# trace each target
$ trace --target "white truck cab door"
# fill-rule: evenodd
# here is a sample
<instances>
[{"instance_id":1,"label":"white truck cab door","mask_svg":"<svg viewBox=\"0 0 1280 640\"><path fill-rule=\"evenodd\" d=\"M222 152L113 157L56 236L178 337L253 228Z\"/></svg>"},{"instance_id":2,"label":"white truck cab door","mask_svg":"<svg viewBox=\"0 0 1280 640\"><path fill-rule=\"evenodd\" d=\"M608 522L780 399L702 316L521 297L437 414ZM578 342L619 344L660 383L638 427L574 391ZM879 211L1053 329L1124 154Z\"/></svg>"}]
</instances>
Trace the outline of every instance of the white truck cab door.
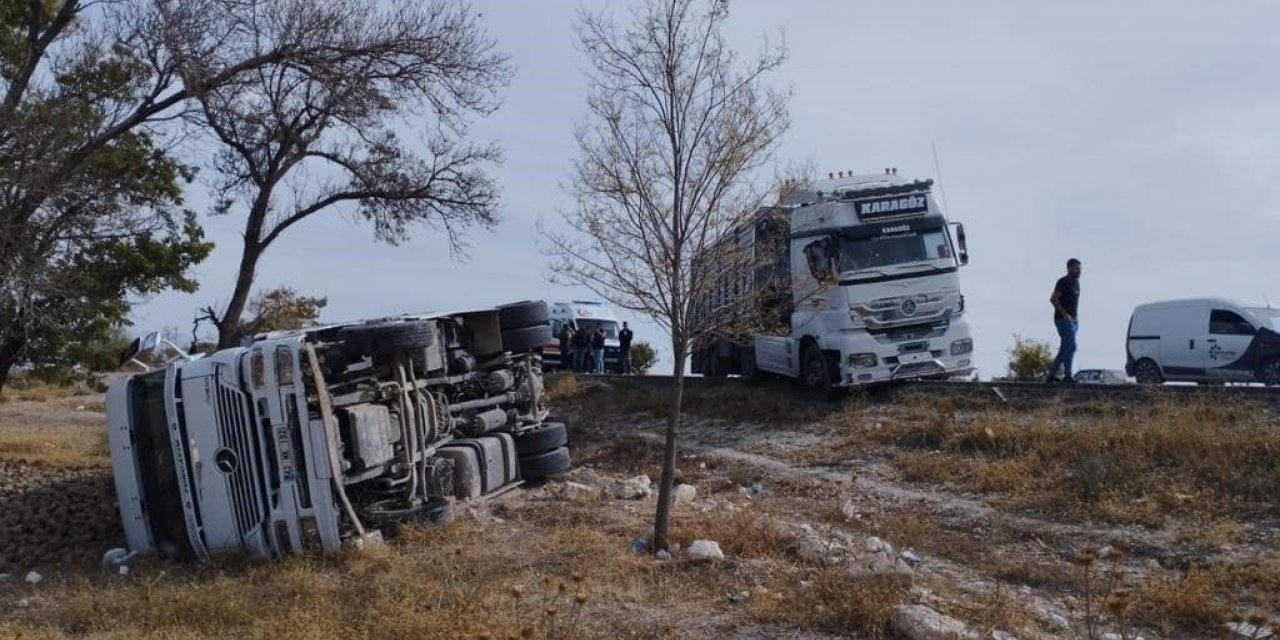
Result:
<instances>
[{"instance_id":1,"label":"white truck cab door","mask_svg":"<svg viewBox=\"0 0 1280 640\"><path fill-rule=\"evenodd\" d=\"M1201 349L1206 375L1216 380L1231 381L1247 381L1253 378L1253 363L1241 360L1257 332L1256 328L1238 312L1229 309L1211 308L1207 330L1203 337Z\"/></svg>"}]
</instances>

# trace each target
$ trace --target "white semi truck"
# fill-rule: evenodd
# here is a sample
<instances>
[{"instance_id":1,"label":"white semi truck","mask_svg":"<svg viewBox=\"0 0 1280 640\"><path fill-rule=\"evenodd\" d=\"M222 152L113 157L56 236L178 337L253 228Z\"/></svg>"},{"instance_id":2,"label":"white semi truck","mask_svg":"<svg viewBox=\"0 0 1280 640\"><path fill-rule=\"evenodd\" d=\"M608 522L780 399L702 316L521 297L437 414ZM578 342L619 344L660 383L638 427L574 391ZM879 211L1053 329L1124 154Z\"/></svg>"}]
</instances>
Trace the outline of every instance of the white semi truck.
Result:
<instances>
[{"instance_id":1,"label":"white semi truck","mask_svg":"<svg viewBox=\"0 0 1280 640\"><path fill-rule=\"evenodd\" d=\"M913 181L897 176L896 169L870 175L834 174L825 180L796 185L777 207L763 208L701 258L703 266L718 275L716 285L700 292L694 307L700 318L716 328L712 337L695 344L690 370L708 376L773 374L800 379L812 387L826 389L913 378L944 378L971 374L973 346L957 272L968 261L963 226L948 221L931 192L932 180Z\"/></svg>"},{"instance_id":2,"label":"white semi truck","mask_svg":"<svg viewBox=\"0 0 1280 640\"><path fill-rule=\"evenodd\" d=\"M260 557L339 549L343 544L369 542L404 522L439 522L449 517L454 500L490 494L523 479L535 479L570 469L565 424L549 421L539 349L550 337L546 304L529 302L458 313L409 315L257 336L247 344L194 359L184 358L116 383L107 394L109 438L120 510L130 551L204 559L220 553L241 552Z\"/></svg>"}]
</instances>

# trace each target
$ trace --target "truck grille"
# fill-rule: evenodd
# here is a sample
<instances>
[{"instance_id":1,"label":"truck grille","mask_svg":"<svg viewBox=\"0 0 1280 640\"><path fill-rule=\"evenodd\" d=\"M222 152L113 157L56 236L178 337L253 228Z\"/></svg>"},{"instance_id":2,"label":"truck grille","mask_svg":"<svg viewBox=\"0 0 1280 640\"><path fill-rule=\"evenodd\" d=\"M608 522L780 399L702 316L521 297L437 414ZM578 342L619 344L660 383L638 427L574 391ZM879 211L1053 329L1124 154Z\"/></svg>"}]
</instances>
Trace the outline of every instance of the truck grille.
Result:
<instances>
[{"instance_id":1,"label":"truck grille","mask_svg":"<svg viewBox=\"0 0 1280 640\"><path fill-rule=\"evenodd\" d=\"M217 413L220 441L223 447L215 456L215 467L228 479L236 527L242 538L262 525L264 513L258 487L256 450L246 399L239 390L219 384Z\"/></svg>"}]
</instances>

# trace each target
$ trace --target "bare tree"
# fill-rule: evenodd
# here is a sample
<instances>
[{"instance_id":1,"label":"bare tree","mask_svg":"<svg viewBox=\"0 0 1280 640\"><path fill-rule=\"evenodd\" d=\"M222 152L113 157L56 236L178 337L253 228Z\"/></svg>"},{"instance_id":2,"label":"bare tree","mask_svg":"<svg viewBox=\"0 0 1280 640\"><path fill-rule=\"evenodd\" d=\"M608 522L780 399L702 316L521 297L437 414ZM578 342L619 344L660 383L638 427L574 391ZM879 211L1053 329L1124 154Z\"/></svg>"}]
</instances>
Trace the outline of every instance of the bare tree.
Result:
<instances>
[{"instance_id":1,"label":"bare tree","mask_svg":"<svg viewBox=\"0 0 1280 640\"><path fill-rule=\"evenodd\" d=\"M574 234L547 232L552 254L559 257L552 269L560 282L584 285L616 305L652 316L670 335L673 373L665 452L655 523L654 549L665 549L685 367L691 343L711 328L706 314L696 313L695 299L721 276L719 262L698 259L748 214L745 179L766 161L779 138L789 126L785 96L764 86L764 77L784 62L785 50L766 43L757 57L741 62L720 35L729 8L724 0L652 0L634 13L634 23L622 28L604 13L582 15L578 38L591 61L589 119L576 133L580 152L571 189L578 205L563 215Z\"/></svg>"},{"instance_id":2,"label":"bare tree","mask_svg":"<svg viewBox=\"0 0 1280 640\"><path fill-rule=\"evenodd\" d=\"M332 0L324 2L279 2L260 12L244 37L268 44L323 33L333 48L304 66L275 65L258 69L237 82L204 92L200 97L203 118L222 145L213 165L220 175L218 212L244 211L243 246L237 278L229 301L220 314L207 307L203 315L218 327L220 348L237 343L245 329L241 321L261 256L285 231L313 215L351 212L373 224L375 238L393 244L405 238L409 225L422 222L442 230L455 251L461 247L459 230L471 225L491 226L496 220L497 190L483 169L500 158L498 149L464 142L468 118L490 114L497 107L496 92L509 79L507 61L481 32L471 11L450 0L384 2ZM423 156L401 140L394 129L410 114L429 116Z\"/></svg>"}]
</instances>

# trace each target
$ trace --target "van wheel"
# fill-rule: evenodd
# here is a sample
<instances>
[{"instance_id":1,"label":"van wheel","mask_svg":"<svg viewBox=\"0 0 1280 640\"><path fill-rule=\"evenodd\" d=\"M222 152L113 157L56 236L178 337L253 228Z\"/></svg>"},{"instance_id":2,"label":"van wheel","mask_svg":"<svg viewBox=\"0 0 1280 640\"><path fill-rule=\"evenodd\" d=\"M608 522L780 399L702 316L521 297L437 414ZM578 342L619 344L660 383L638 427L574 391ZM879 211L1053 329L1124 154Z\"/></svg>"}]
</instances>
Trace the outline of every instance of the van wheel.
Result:
<instances>
[{"instance_id":1,"label":"van wheel","mask_svg":"<svg viewBox=\"0 0 1280 640\"><path fill-rule=\"evenodd\" d=\"M1268 361L1263 365L1258 377L1266 386L1280 386L1280 358L1276 358Z\"/></svg>"},{"instance_id":2,"label":"van wheel","mask_svg":"<svg viewBox=\"0 0 1280 640\"><path fill-rule=\"evenodd\" d=\"M1158 365L1153 361L1149 359L1143 359L1137 363L1134 370L1136 379L1139 384L1160 384L1164 382L1163 376Z\"/></svg>"}]
</instances>

